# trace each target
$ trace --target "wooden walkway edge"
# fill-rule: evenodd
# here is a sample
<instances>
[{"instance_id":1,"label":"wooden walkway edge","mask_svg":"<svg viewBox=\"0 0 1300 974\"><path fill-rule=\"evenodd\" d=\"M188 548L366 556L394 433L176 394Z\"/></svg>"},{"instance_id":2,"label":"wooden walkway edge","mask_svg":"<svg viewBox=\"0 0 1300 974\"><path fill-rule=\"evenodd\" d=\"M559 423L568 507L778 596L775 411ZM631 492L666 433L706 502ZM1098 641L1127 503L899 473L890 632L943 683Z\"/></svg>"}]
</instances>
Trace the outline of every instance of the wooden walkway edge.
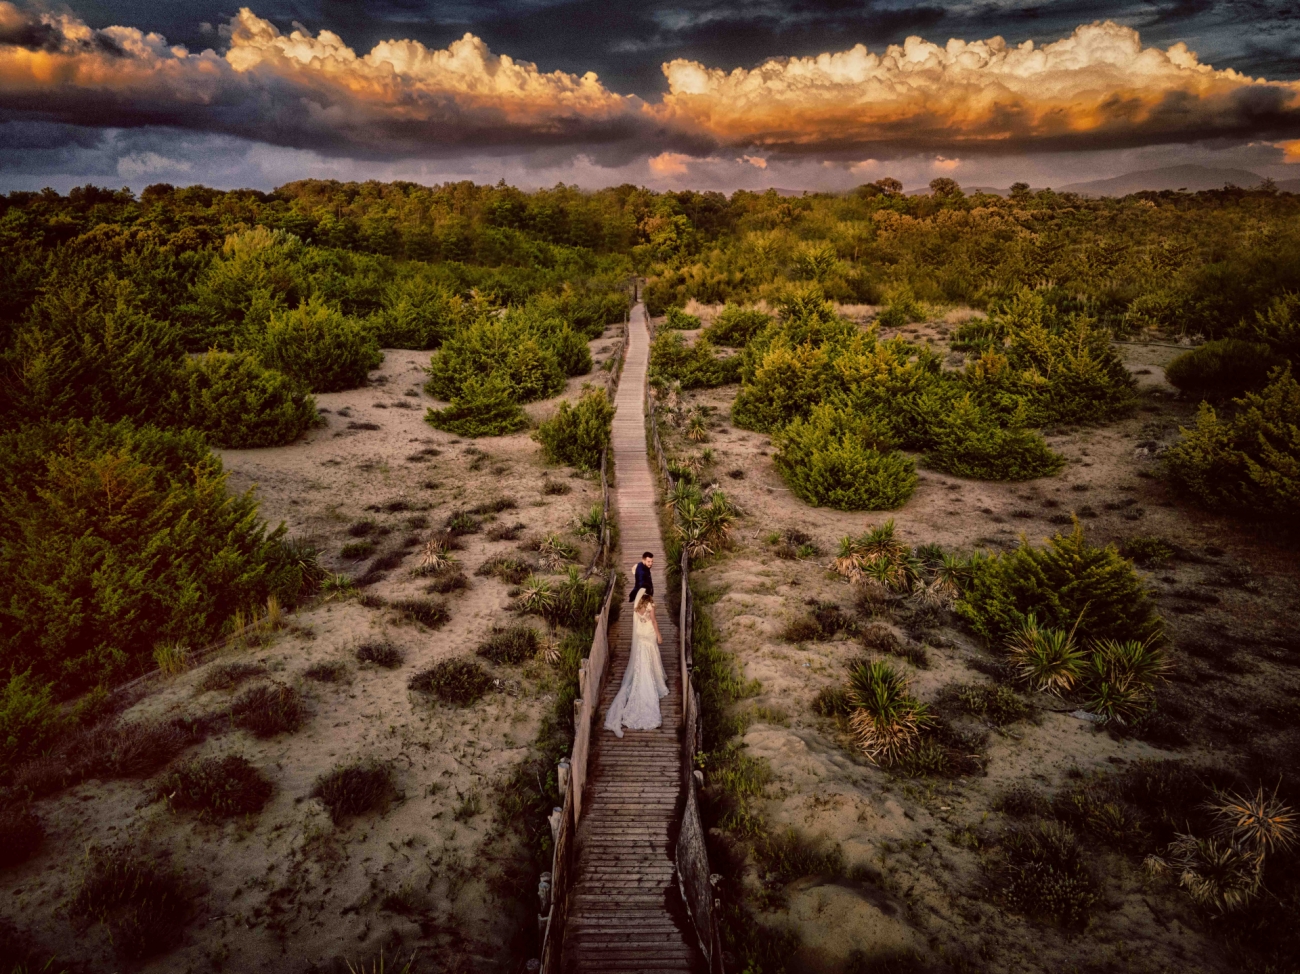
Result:
<instances>
[{"instance_id":1,"label":"wooden walkway edge","mask_svg":"<svg viewBox=\"0 0 1300 974\"><path fill-rule=\"evenodd\" d=\"M644 406L649 350L648 324L644 305L639 303L630 312L627 356L615 400L612 440L616 477L615 497L621 543L620 566L629 576L643 550L656 554L653 572L663 660L670 693L661 700L662 727L653 731L625 731L622 740L605 730L602 721L622 681L630 656L631 620L627 605L611 643L611 656L592 735L590 766L576 842L576 872L564 934L564 971L610 974L704 970L696 939L678 890L673 857L683 798L681 761L682 692L676 620L668 612L667 559L660 528L654 476L647 456Z\"/></svg>"}]
</instances>

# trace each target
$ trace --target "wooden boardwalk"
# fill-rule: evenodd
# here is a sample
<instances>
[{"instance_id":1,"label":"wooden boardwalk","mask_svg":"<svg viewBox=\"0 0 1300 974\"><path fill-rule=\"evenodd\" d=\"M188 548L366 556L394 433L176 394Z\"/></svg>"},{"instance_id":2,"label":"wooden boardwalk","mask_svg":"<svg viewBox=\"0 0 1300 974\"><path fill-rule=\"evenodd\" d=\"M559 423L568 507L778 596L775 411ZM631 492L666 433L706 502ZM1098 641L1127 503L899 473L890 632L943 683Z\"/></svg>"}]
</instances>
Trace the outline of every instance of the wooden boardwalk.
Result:
<instances>
[{"instance_id":1,"label":"wooden boardwalk","mask_svg":"<svg viewBox=\"0 0 1300 974\"><path fill-rule=\"evenodd\" d=\"M682 799L680 730L682 721L682 696L677 627L667 608L666 556L658 519L655 483L647 455L644 405L649 339L644 305L636 304L630 315L628 352L617 393L612 442L616 476L615 500L619 523L622 566L630 578L636 559L647 549L656 555L653 572L662 656L670 694L661 701L663 727L654 731L625 731L622 740L602 728L605 715L621 683L630 655L631 618L625 604L621 623L611 635L611 657L594 728L590 770L576 842L576 872L564 942L565 971L610 974L703 970L702 962L677 886L672 855Z\"/></svg>"}]
</instances>

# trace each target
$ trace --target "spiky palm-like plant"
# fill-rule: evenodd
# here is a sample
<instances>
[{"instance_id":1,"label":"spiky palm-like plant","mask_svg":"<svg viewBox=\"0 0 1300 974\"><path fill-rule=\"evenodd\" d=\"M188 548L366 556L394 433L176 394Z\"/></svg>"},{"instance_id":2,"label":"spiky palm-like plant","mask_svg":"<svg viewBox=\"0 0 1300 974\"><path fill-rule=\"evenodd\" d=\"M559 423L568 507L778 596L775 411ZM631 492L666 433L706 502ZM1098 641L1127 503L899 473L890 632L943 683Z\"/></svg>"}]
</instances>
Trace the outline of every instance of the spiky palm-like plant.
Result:
<instances>
[{"instance_id":1,"label":"spiky palm-like plant","mask_svg":"<svg viewBox=\"0 0 1300 974\"><path fill-rule=\"evenodd\" d=\"M934 570L934 577L930 587L935 595L945 600L954 599L960 595L974 573L975 565L974 558L964 558L943 551Z\"/></svg>"},{"instance_id":2,"label":"spiky palm-like plant","mask_svg":"<svg viewBox=\"0 0 1300 974\"><path fill-rule=\"evenodd\" d=\"M908 682L883 660L858 665L851 673L848 694L852 709L849 723L856 742L869 759L884 765L895 763L918 743L922 729L934 720L927 706L910 696Z\"/></svg>"},{"instance_id":3,"label":"spiky palm-like plant","mask_svg":"<svg viewBox=\"0 0 1300 974\"><path fill-rule=\"evenodd\" d=\"M1060 695L1072 689L1079 680L1086 658L1075 642L1073 630L1067 632L1040 626L1031 612L1020 628L1013 632L1006 645L1006 650L1021 679L1035 690Z\"/></svg>"},{"instance_id":4,"label":"spiky palm-like plant","mask_svg":"<svg viewBox=\"0 0 1300 974\"><path fill-rule=\"evenodd\" d=\"M562 539L558 533L553 532L544 536L538 544L538 549L540 561L545 567L553 569L576 556L577 552L573 546Z\"/></svg>"},{"instance_id":5,"label":"spiky palm-like plant","mask_svg":"<svg viewBox=\"0 0 1300 974\"><path fill-rule=\"evenodd\" d=\"M523 611L538 614L546 614L555 604L555 597L550 581L531 574L521 585L518 597L518 604Z\"/></svg>"},{"instance_id":6,"label":"spiky palm-like plant","mask_svg":"<svg viewBox=\"0 0 1300 974\"><path fill-rule=\"evenodd\" d=\"M687 420L684 430L685 437L693 442L705 442L708 438L708 432L704 417L698 414L694 414Z\"/></svg>"},{"instance_id":7,"label":"spiky palm-like plant","mask_svg":"<svg viewBox=\"0 0 1300 974\"><path fill-rule=\"evenodd\" d=\"M1160 648L1149 639L1144 641L1101 640L1096 643L1082 675L1090 690L1088 709L1109 720L1124 724L1140 718L1151 709L1154 685L1171 667Z\"/></svg>"},{"instance_id":8,"label":"spiky palm-like plant","mask_svg":"<svg viewBox=\"0 0 1300 974\"><path fill-rule=\"evenodd\" d=\"M707 507L693 498L679 504L677 508L677 520L676 531L689 558L712 553L714 548L708 529Z\"/></svg>"},{"instance_id":9,"label":"spiky palm-like plant","mask_svg":"<svg viewBox=\"0 0 1300 974\"><path fill-rule=\"evenodd\" d=\"M1218 823L1217 834L1243 850L1261 857L1267 852L1290 849L1300 837L1300 818L1294 810L1277 796L1276 789L1270 796L1261 785L1254 794L1242 794L1234 792L1216 792L1214 798L1205 804Z\"/></svg>"},{"instance_id":10,"label":"spiky palm-like plant","mask_svg":"<svg viewBox=\"0 0 1300 974\"><path fill-rule=\"evenodd\" d=\"M670 511L677 511L682 503L692 501L698 502L702 499L698 486L691 482L684 479L677 479L667 494L666 503Z\"/></svg>"},{"instance_id":11,"label":"spiky palm-like plant","mask_svg":"<svg viewBox=\"0 0 1300 974\"><path fill-rule=\"evenodd\" d=\"M894 521L890 519L880 526L856 537L848 536L841 539L835 569L851 581L874 576L897 590L906 590L919 575L920 564L908 546L896 538ZM869 575L867 570L879 562L885 562L892 570L877 567L875 575ZM883 573L887 578L879 577Z\"/></svg>"},{"instance_id":12,"label":"spiky palm-like plant","mask_svg":"<svg viewBox=\"0 0 1300 974\"><path fill-rule=\"evenodd\" d=\"M422 548L419 569L425 572L434 573L442 571L450 567L455 559L449 554L448 542L445 536L440 536L427 541Z\"/></svg>"},{"instance_id":13,"label":"spiky palm-like plant","mask_svg":"<svg viewBox=\"0 0 1300 974\"><path fill-rule=\"evenodd\" d=\"M581 537L599 538L603 526L604 514L602 505L596 504L584 515L578 519L577 533Z\"/></svg>"},{"instance_id":14,"label":"spiky palm-like plant","mask_svg":"<svg viewBox=\"0 0 1300 974\"><path fill-rule=\"evenodd\" d=\"M1165 857L1150 856L1146 861L1148 868L1157 873L1172 870L1178 873L1180 885L1199 906L1221 914L1235 913L1253 900L1262 886L1262 859L1248 853L1229 842L1216 839L1201 839L1189 834L1179 834L1169 846Z\"/></svg>"}]
</instances>

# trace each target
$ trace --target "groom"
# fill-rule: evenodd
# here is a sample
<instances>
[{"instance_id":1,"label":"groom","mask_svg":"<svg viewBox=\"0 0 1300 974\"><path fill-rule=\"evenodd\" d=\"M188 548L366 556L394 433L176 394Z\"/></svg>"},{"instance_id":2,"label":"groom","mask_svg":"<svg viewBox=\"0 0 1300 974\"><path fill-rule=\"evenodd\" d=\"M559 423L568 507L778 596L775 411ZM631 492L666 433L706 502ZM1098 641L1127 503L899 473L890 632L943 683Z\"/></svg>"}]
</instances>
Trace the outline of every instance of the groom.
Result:
<instances>
[{"instance_id":1,"label":"groom","mask_svg":"<svg viewBox=\"0 0 1300 974\"><path fill-rule=\"evenodd\" d=\"M647 550L642 556L641 561L636 565L634 577L634 585L628 602L635 602L638 592L644 590L649 597L654 595L654 588L651 570L653 562L653 554Z\"/></svg>"}]
</instances>

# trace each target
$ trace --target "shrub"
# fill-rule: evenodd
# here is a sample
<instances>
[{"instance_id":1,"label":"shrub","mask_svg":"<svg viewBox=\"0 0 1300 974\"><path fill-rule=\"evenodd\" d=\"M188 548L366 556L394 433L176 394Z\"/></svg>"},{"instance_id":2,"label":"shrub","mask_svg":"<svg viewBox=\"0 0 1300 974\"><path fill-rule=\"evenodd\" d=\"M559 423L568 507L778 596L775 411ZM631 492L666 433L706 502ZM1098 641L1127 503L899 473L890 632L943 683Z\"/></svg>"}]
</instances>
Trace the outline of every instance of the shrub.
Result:
<instances>
[{"instance_id":1,"label":"shrub","mask_svg":"<svg viewBox=\"0 0 1300 974\"><path fill-rule=\"evenodd\" d=\"M460 706L468 706L482 697L493 684L493 679L480 665L470 660L450 659L439 662L432 667L415 674L408 683L410 689L419 693L433 695L444 702Z\"/></svg>"},{"instance_id":2,"label":"shrub","mask_svg":"<svg viewBox=\"0 0 1300 974\"><path fill-rule=\"evenodd\" d=\"M1124 540L1122 547L1123 554L1138 564L1146 566L1157 566L1169 560L1174 554L1174 549L1169 543L1159 537L1151 536L1137 536Z\"/></svg>"},{"instance_id":3,"label":"shrub","mask_svg":"<svg viewBox=\"0 0 1300 974\"><path fill-rule=\"evenodd\" d=\"M369 663L383 668L392 669L401 666L404 660L404 654L390 642L367 642L357 647L355 655L359 663Z\"/></svg>"},{"instance_id":4,"label":"shrub","mask_svg":"<svg viewBox=\"0 0 1300 974\"><path fill-rule=\"evenodd\" d=\"M701 328L701 318L688 314L678 307L668 307L665 313L665 319L663 327L667 329L688 330L694 330Z\"/></svg>"},{"instance_id":5,"label":"shrub","mask_svg":"<svg viewBox=\"0 0 1300 974\"><path fill-rule=\"evenodd\" d=\"M390 284L384 291L382 307L371 316L370 323L376 333L378 343L383 348L416 349L434 349L455 332L466 316L465 304L461 298L444 285L417 277L410 277Z\"/></svg>"},{"instance_id":6,"label":"shrub","mask_svg":"<svg viewBox=\"0 0 1300 974\"><path fill-rule=\"evenodd\" d=\"M824 688L817 694L813 701L812 706L814 713L824 717L848 717L852 712L852 704L848 691L842 687L833 686Z\"/></svg>"},{"instance_id":7,"label":"shrub","mask_svg":"<svg viewBox=\"0 0 1300 974\"><path fill-rule=\"evenodd\" d=\"M764 329L772 320L771 316L756 309L746 309L734 304L728 303L716 317L701 337L707 337L713 344L742 349L752 337Z\"/></svg>"},{"instance_id":8,"label":"shrub","mask_svg":"<svg viewBox=\"0 0 1300 974\"><path fill-rule=\"evenodd\" d=\"M994 809L1008 815L1019 818L1036 817L1045 817L1051 813L1051 804L1042 792L1024 781L1014 783L998 795L993 804Z\"/></svg>"},{"instance_id":9,"label":"shrub","mask_svg":"<svg viewBox=\"0 0 1300 974\"><path fill-rule=\"evenodd\" d=\"M388 764L372 760L362 760L338 767L318 778L310 794L327 808L335 825L340 825L348 818L386 807L397 796L391 768Z\"/></svg>"},{"instance_id":10,"label":"shrub","mask_svg":"<svg viewBox=\"0 0 1300 974\"><path fill-rule=\"evenodd\" d=\"M317 418L316 403L304 384L278 371L265 368L248 352L228 353L209 350L204 356L185 359L174 378L169 397L160 405L160 414L167 417L170 423L203 431L214 445L226 448L250 448L276 446L291 443L314 424Z\"/></svg>"},{"instance_id":11,"label":"shrub","mask_svg":"<svg viewBox=\"0 0 1300 974\"><path fill-rule=\"evenodd\" d=\"M953 696L966 713L985 718L995 726L1003 726L1031 717L1034 711L1022 698L1009 688L999 684L969 684L957 687Z\"/></svg>"},{"instance_id":12,"label":"shrub","mask_svg":"<svg viewBox=\"0 0 1300 974\"><path fill-rule=\"evenodd\" d=\"M688 344L684 336L677 332L665 331L657 335L651 345L648 377L652 383L659 385L678 382L683 390L715 387L735 382L739 379L740 361L738 357L721 357L714 354L713 346L705 335L700 335L693 344Z\"/></svg>"},{"instance_id":13,"label":"shrub","mask_svg":"<svg viewBox=\"0 0 1300 974\"><path fill-rule=\"evenodd\" d=\"M458 435L472 438L507 435L527 428L528 420L506 381L498 375L489 375L485 378L470 375L450 398L450 406L440 410L429 408L426 414L426 421L435 428Z\"/></svg>"},{"instance_id":14,"label":"shrub","mask_svg":"<svg viewBox=\"0 0 1300 974\"><path fill-rule=\"evenodd\" d=\"M808 420L796 419L773 439L778 448L774 462L793 492L814 506L824 505L843 510L880 510L900 507L911 495L917 481L912 460L891 449L891 441L872 422L826 405L814 407Z\"/></svg>"},{"instance_id":15,"label":"shrub","mask_svg":"<svg viewBox=\"0 0 1300 974\"><path fill-rule=\"evenodd\" d=\"M265 673L265 666L259 663L253 663L240 661L211 666L198 682L198 688L203 691L225 690L232 689L249 679Z\"/></svg>"},{"instance_id":16,"label":"shrub","mask_svg":"<svg viewBox=\"0 0 1300 974\"><path fill-rule=\"evenodd\" d=\"M614 407L608 400L604 389L587 389L574 406L566 401L561 402L555 415L540 425L534 435L541 444L547 460L553 463L562 463L586 470L599 469L602 452L607 448L610 441Z\"/></svg>"},{"instance_id":17,"label":"shrub","mask_svg":"<svg viewBox=\"0 0 1300 974\"><path fill-rule=\"evenodd\" d=\"M471 380L491 382L494 388L503 387L509 400L517 404L532 402L556 395L565 388L566 374L549 335L530 327L530 322L516 313L496 316L483 316L458 330L433 357L427 370L429 377L424 389L433 397L453 401L463 396Z\"/></svg>"},{"instance_id":18,"label":"shrub","mask_svg":"<svg viewBox=\"0 0 1300 974\"><path fill-rule=\"evenodd\" d=\"M273 682L255 686L246 691L233 702L231 709L232 719L236 726L246 729L258 737L268 737L295 731L301 726L305 716L300 694L292 686Z\"/></svg>"},{"instance_id":19,"label":"shrub","mask_svg":"<svg viewBox=\"0 0 1300 974\"><path fill-rule=\"evenodd\" d=\"M934 721L928 707L909 695L907 681L883 661L859 664L850 672L849 697L853 707L849 725L856 742L870 760L886 765L894 764L919 743L922 729Z\"/></svg>"},{"instance_id":20,"label":"shrub","mask_svg":"<svg viewBox=\"0 0 1300 974\"><path fill-rule=\"evenodd\" d=\"M982 409L968 395L953 404L949 412L937 421L932 431L934 443L924 459L928 466L953 475L987 480L1022 481L1055 474L1065 465L1064 457L1052 452L1039 434L1025 427L1023 410L1004 422Z\"/></svg>"},{"instance_id":21,"label":"shrub","mask_svg":"<svg viewBox=\"0 0 1300 974\"><path fill-rule=\"evenodd\" d=\"M360 540L345 544L340 550L340 557L349 560L362 560L370 557L377 550L377 544L371 540Z\"/></svg>"},{"instance_id":22,"label":"shrub","mask_svg":"<svg viewBox=\"0 0 1300 974\"><path fill-rule=\"evenodd\" d=\"M391 602L391 606L404 616L413 620L431 629L439 629L450 620L450 611L445 601L433 599L404 599Z\"/></svg>"},{"instance_id":23,"label":"shrub","mask_svg":"<svg viewBox=\"0 0 1300 974\"><path fill-rule=\"evenodd\" d=\"M46 747L66 728L67 722L54 700L49 686L42 686L32 679L29 672L11 677L0 692L0 780L7 777L13 763L26 755Z\"/></svg>"},{"instance_id":24,"label":"shrub","mask_svg":"<svg viewBox=\"0 0 1300 974\"><path fill-rule=\"evenodd\" d=\"M977 634L997 643L1024 625L1032 612L1042 626L1067 631L1077 628L1076 637L1084 643L1099 639L1142 640L1161 637L1162 625L1143 584L1129 561L1121 557L1114 546L1098 547L1088 544L1078 524L1069 535L1056 534L1043 548L1032 547L1026 542L1016 549L981 561L966 591L954 605L955 610L970 622Z\"/></svg>"},{"instance_id":25,"label":"shrub","mask_svg":"<svg viewBox=\"0 0 1300 974\"><path fill-rule=\"evenodd\" d=\"M10 802L0 806L0 869L18 865L30 859L40 847L45 835L43 826L36 814L26 807Z\"/></svg>"},{"instance_id":26,"label":"shrub","mask_svg":"<svg viewBox=\"0 0 1300 974\"><path fill-rule=\"evenodd\" d=\"M1027 615L1023 624L1010 635L1006 646L1007 654L1020 679L1034 690L1061 695L1073 689L1080 678L1088 658L1075 641L1073 628L1068 633L1063 630L1039 626L1032 610Z\"/></svg>"},{"instance_id":27,"label":"shrub","mask_svg":"<svg viewBox=\"0 0 1300 974\"><path fill-rule=\"evenodd\" d=\"M85 876L69 907L70 915L104 924L109 930L114 948L124 960L139 961L167 951L178 942L192 911L190 893L181 876L176 872L125 847L92 849L88 855Z\"/></svg>"},{"instance_id":28,"label":"shrub","mask_svg":"<svg viewBox=\"0 0 1300 974\"><path fill-rule=\"evenodd\" d=\"M524 582L533 572L537 570L537 566L524 559L510 556L496 556L484 562L474 573L478 576L495 577L511 585L518 585Z\"/></svg>"},{"instance_id":29,"label":"shrub","mask_svg":"<svg viewBox=\"0 0 1300 974\"><path fill-rule=\"evenodd\" d=\"M425 591L432 594L447 594L468 589L470 585L469 581L463 571L448 571L438 574L430 584L426 587Z\"/></svg>"},{"instance_id":30,"label":"shrub","mask_svg":"<svg viewBox=\"0 0 1300 974\"><path fill-rule=\"evenodd\" d=\"M1231 338L1210 341L1173 359L1164 370L1169 382L1183 392L1197 399L1226 400L1262 388L1268 381L1270 371L1281 364L1268 345Z\"/></svg>"},{"instance_id":31,"label":"shrub","mask_svg":"<svg viewBox=\"0 0 1300 974\"><path fill-rule=\"evenodd\" d=\"M1165 468L1172 482L1211 509L1222 509L1250 517L1275 517L1294 523L1300 510L1300 386L1289 368L1274 373L1268 386L1260 393L1250 393L1235 402L1236 414L1222 420L1211 406L1202 405L1193 429L1183 429L1182 439L1164 454Z\"/></svg>"},{"instance_id":32,"label":"shrub","mask_svg":"<svg viewBox=\"0 0 1300 974\"><path fill-rule=\"evenodd\" d=\"M527 625L517 625L506 628L494 627L487 639L482 642L476 650L476 654L498 664L518 664L526 661L536 655L539 645L536 629Z\"/></svg>"},{"instance_id":33,"label":"shrub","mask_svg":"<svg viewBox=\"0 0 1300 974\"><path fill-rule=\"evenodd\" d=\"M344 682L348 676L348 666L340 660L324 661L313 664L302 673L304 677L321 683L334 684Z\"/></svg>"},{"instance_id":34,"label":"shrub","mask_svg":"<svg viewBox=\"0 0 1300 974\"><path fill-rule=\"evenodd\" d=\"M1030 826L1008 830L1000 840L1006 859L1005 871L1001 879L1001 892L1012 908L1029 915L1053 920L1066 926L1077 927L1085 923L1098 900L1097 884L1087 865L1085 854L1073 833L1066 827L1053 822L1040 822Z\"/></svg>"},{"instance_id":35,"label":"shrub","mask_svg":"<svg viewBox=\"0 0 1300 974\"><path fill-rule=\"evenodd\" d=\"M196 810L217 818L254 814L261 811L272 794L273 786L263 773L240 755L227 755L194 760L184 763L163 777L158 786L158 796L166 799L172 807Z\"/></svg>"},{"instance_id":36,"label":"shrub","mask_svg":"<svg viewBox=\"0 0 1300 974\"><path fill-rule=\"evenodd\" d=\"M383 356L371 326L334 310L316 296L303 301L296 310L273 312L264 332L249 341L264 367L276 370L302 383L313 392L331 392L364 385L369 372L382 364Z\"/></svg>"},{"instance_id":37,"label":"shrub","mask_svg":"<svg viewBox=\"0 0 1300 974\"><path fill-rule=\"evenodd\" d=\"M228 495L220 460L206 449L201 434L168 432L123 422L114 425L73 423L30 427L0 436L0 536L12 540L0 547L0 575L5 578L6 624L0 628L0 655L10 673L29 672L36 685L50 683L58 697L153 669L152 648L161 643L201 645L217 637L238 609L263 604L274 594L282 606L293 606L321 577L312 552L285 542L282 528L270 533L259 520L253 495Z\"/></svg>"}]
</instances>

